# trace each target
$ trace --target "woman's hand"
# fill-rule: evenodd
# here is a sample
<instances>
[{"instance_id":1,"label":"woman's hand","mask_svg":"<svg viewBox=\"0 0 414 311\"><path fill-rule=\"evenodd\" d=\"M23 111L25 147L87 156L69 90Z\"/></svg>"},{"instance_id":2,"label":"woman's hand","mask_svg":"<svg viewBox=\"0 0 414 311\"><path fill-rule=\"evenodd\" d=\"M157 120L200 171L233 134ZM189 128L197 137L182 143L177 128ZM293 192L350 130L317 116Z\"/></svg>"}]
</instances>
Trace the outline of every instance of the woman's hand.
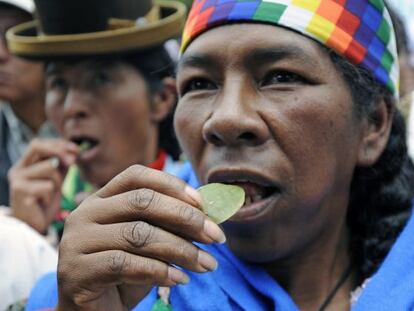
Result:
<instances>
[{"instance_id":1,"label":"woman's hand","mask_svg":"<svg viewBox=\"0 0 414 311\"><path fill-rule=\"evenodd\" d=\"M70 142L58 139L48 140L35 140L31 142L27 150L21 159L10 170L8 175L10 187L10 203L12 210L14 216L27 223L39 232L43 234L47 231L48 227L54 219L60 207L61 191L61 187L69 166L75 162L78 151L77 145Z\"/></svg>"},{"instance_id":2,"label":"woman's hand","mask_svg":"<svg viewBox=\"0 0 414 311\"><path fill-rule=\"evenodd\" d=\"M129 310L146 296L153 286L171 286L188 282L188 276L175 266L198 272L205 272L215 270L217 263L212 256L193 245L192 240L204 243L224 242L225 238L220 228L210 220L197 207L200 201L198 193L177 178L159 171L140 166L133 166L114 178L103 188L86 199L67 219L64 234L61 242L58 272L59 288L59 301L58 310Z\"/></svg>"}]
</instances>

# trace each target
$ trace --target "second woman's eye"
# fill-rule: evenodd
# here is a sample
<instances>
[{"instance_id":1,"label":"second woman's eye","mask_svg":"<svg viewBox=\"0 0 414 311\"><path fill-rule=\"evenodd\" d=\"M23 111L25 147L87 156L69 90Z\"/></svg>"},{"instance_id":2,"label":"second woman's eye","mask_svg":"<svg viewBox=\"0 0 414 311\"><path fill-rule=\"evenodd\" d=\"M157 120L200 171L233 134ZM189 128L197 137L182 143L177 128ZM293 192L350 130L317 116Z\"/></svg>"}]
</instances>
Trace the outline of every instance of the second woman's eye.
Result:
<instances>
[{"instance_id":1,"label":"second woman's eye","mask_svg":"<svg viewBox=\"0 0 414 311\"><path fill-rule=\"evenodd\" d=\"M274 71L265 76L265 77L261 84L261 86L265 86L269 85L285 83L302 83L306 81L305 78L304 78L299 75L291 72L285 71Z\"/></svg>"},{"instance_id":2,"label":"second woman's eye","mask_svg":"<svg viewBox=\"0 0 414 311\"><path fill-rule=\"evenodd\" d=\"M47 85L48 89L55 90L62 90L66 89L67 85L66 81L63 77L57 76L53 76L48 78L47 79Z\"/></svg>"},{"instance_id":3,"label":"second woman's eye","mask_svg":"<svg viewBox=\"0 0 414 311\"><path fill-rule=\"evenodd\" d=\"M217 86L212 82L206 79L202 78L198 78L196 79L190 80L190 81L186 83L184 89L183 87L182 95L186 94L186 93L194 91L207 90L213 90L217 88Z\"/></svg>"},{"instance_id":4,"label":"second woman's eye","mask_svg":"<svg viewBox=\"0 0 414 311\"><path fill-rule=\"evenodd\" d=\"M109 73L103 70L100 70L95 73L93 77L93 81L96 86L99 86L107 84L111 82L111 78Z\"/></svg>"}]
</instances>

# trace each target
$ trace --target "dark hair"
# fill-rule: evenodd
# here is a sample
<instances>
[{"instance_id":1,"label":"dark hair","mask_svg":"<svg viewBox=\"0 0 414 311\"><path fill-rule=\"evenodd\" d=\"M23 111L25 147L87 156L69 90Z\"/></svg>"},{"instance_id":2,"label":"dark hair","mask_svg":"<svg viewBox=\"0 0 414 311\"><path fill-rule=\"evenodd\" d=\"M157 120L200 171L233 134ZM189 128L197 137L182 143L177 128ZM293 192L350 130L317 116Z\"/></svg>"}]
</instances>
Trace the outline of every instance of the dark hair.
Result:
<instances>
[{"instance_id":1,"label":"dark hair","mask_svg":"<svg viewBox=\"0 0 414 311\"><path fill-rule=\"evenodd\" d=\"M407 153L405 124L402 115L395 107L395 99L388 89L377 81L368 70L352 64L334 52L329 51L332 60L343 76L350 89L355 106L355 111L360 118L367 118L375 123L377 105L381 99L385 99L393 113L393 121L390 136L386 148L376 163L370 167L357 167L352 180L349 206L347 220L351 235L351 252L354 263L358 271L358 279L359 283L372 275L380 266L393 244L405 225L411 213L412 199L414 195L414 167Z\"/></svg>"},{"instance_id":2,"label":"dark hair","mask_svg":"<svg viewBox=\"0 0 414 311\"><path fill-rule=\"evenodd\" d=\"M147 82L151 93L154 94L160 91L163 87L162 80L166 77L174 77L175 64L170 56L164 46L158 46L138 52L127 54L122 57L122 61L128 62L138 69ZM173 124L173 118L175 107L173 108L167 117L159 124L159 134L158 143L159 147L165 150L174 160L178 160L181 154L181 151L175 135Z\"/></svg>"}]
</instances>

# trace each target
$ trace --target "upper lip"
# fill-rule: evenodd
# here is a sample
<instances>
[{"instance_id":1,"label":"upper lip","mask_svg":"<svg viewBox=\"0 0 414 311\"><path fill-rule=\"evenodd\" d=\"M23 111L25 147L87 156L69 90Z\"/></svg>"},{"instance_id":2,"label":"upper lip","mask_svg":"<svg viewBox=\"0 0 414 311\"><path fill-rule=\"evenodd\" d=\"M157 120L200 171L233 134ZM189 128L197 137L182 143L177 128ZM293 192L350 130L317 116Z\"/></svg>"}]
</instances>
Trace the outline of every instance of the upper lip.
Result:
<instances>
[{"instance_id":1,"label":"upper lip","mask_svg":"<svg viewBox=\"0 0 414 311\"><path fill-rule=\"evenodd\" d=\"M81 140L86 139L92 140L97 142L100 140L92 135L81 133L77 133L75 134L68 135L68 139L73 142L77 143Z\"/></svg>"},{"instance_id":2,"label":"upper lip","mask_svg":"<svg viewBox=\"0 0 414 311\"><path fill-rule=\"evenodd\" d=\"M264 174L254 170L246 168L232 168L227 167L225 168L216 168L210 171L207 175L207 183L226 183L230 184L233 183L248 182L256 184L260 186L276 188L281 189L281 186L279 182Z\"/></svg>"}]
</instances>

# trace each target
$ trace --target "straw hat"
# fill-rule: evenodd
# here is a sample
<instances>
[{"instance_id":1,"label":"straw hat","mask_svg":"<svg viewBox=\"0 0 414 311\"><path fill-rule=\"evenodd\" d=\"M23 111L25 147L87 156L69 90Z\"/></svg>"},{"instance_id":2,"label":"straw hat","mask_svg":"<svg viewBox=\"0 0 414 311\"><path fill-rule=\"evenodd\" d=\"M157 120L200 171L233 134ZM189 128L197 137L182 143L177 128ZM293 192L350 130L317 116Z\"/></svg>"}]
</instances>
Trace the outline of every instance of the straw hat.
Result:
<instances>
[{"instance_id":1,"label":"straw hat","mask_svg":"<svg viewBox=\"0 0 414 311\"><path fill-rule=\"evenodd\" d=\"M11 52L19 56L38 59L100 55L132 51L148 48L161 44L168 39L180 35L185 18L185 7L182 3L174 1L128 0L35 0L38 19L34 21L16 26L10 29L7 34L8 45Z\"/></svg>"}]
</instances>

